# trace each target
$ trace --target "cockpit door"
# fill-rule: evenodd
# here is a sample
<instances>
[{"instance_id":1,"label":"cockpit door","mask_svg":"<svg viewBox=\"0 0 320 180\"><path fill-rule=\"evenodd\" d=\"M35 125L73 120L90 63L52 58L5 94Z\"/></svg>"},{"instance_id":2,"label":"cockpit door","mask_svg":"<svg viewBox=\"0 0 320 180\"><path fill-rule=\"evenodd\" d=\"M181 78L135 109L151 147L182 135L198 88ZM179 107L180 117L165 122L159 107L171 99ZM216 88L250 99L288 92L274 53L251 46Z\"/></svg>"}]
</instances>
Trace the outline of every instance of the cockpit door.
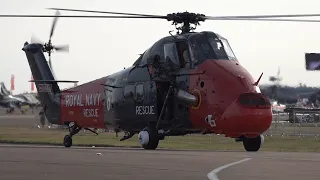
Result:
<instances>
[{"instance_id":1,"label":"cockpit door","mask_svg":"<svg viewBox=\"0 0 320 180\"><path fill-rule=\"evenodd\" d=\"M190 63L190 58L189 47L186 41L178 41L177 43L176 41L176 45L178 50L179 59L180 63L180 67L182 68L186 67L187 64Z\"/></svg>"}]
</instances>

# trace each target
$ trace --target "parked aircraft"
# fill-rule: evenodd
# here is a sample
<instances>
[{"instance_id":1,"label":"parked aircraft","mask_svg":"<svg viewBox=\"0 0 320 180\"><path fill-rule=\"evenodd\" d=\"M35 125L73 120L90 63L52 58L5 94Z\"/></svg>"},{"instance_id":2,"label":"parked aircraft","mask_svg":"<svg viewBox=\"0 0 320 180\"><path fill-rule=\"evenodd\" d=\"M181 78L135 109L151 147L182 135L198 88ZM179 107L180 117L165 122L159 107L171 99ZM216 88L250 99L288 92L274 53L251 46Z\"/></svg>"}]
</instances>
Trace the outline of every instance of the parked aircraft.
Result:
<instances>
[{"instance_id":1,"label":"parked aircraft","mask_svg":"<svg viewBox=\"0 0 320 180\"><path fill-rule=\"evenodd\" d=\"M0 84L0 106L1 106L8 109L7 112L9 113L13 112L15 108L16 108L20 109L23 114L25 112L23 108L21 107L25 106L34 107L41 105L40 104L39 100L32 95L27 94L23 94L13 95L11 93L6 87L3 81Z\"/></svg>"}]
</instances>

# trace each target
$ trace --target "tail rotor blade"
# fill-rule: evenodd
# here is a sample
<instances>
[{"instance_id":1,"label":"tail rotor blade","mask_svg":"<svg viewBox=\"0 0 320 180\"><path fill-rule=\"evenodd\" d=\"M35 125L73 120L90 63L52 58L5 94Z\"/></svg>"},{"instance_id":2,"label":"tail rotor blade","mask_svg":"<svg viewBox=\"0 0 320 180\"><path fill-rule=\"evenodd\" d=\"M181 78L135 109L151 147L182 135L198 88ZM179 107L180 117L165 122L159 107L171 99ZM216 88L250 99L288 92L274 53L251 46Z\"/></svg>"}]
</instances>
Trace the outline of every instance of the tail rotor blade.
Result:
<instances>
[{"instance_id":1,"label":"tail rotor blade","mask_svg":"<svg viewBox=\"0 0 320 180\"><path fill-rule=\"evenodd\" d=\"M53 35L55 28L58 18L59 15L60 17L60 11L56 11L55 15L56 17L55 16L52 24L50 35L49 40L50 42Z\"/></svg>"},{"instance_id":2,"label":"tail rotor blade","mask_svg":"<svg viewBox=\"0 0 320 180\"><path fill-rule=\"evenodd\" d=\"M52 65L51 58L51 54L49 54L49 58L48 62L49 60L49 65L52 72Z\"/></svg>"},{"instance_id":3,"label":"tail rotor blade","mask_svg":"<svg viewBox=\"0 0 320 180\"><path fill-rule=\"evenodd\" d=\"M44 45L44 42L42 41L33 34L32 33L31 39L31 43L38 43Z\"/></svg>"},{"instance_id":4,"label":"tail rotor blade","mask_svg":"<svg viewBox=\"0 0 320 180\"><path fill-rule=\"evenodd\" d=\"M54 46L56 47L54 48L56 51L65 52L69 52L69 45L62 45L58 46Z\"/></svg>"},{"instance_id":5,"label":"tail rotor blade","mask_svg":"<svg viewBox=\"0 0 320 180\"><path fill-rule=\"evenodd\" d=\"M55 79L55 76L52 65L51 58L51 54L49 54L49 65L52 73Z\"/></svg>"}]
</instances>

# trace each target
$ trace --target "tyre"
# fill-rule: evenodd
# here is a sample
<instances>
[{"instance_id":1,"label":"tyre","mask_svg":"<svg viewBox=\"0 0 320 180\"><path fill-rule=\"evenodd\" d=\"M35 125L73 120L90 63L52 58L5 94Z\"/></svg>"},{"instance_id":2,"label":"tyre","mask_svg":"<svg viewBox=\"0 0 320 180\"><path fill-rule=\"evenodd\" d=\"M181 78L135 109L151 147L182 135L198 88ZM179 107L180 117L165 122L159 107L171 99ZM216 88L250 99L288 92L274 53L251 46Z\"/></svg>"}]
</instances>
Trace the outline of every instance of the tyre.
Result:
<instances>
[{"instance_id":1,"label":"tyre","mask_svg":"<svg viewBox=\"0 0 320 180\"><path fill-rule=\"evenodd\" d=\"M70 135L66 135L64 138L64 146L67 147L71 147L72 145L72 137Z\"/></svg>"},{"instance_id":2,"label":"tyre","mask_svg":"<svg viewBox=\"0 0 320 180\"><path fill-rule=\"evenodd\" d=\"M257 152L261 147L264 142L264 136L262 135L260 135L254 138L244 138L243 143L245 150L249 152Z\"/></svg>"},{"instance_id":3,"label":"tyre","mask_svg":"<svg viewBox=\"0 0 320 180\"><path fill-rule=\"evenodd\" d=\"M156 130L150 127L146 127L139 133L138 137L140 145L142 145L143 148L149 150L153 150L157 148L159 143L159 139L158 134Z\"/></svg>"}]
</instances>

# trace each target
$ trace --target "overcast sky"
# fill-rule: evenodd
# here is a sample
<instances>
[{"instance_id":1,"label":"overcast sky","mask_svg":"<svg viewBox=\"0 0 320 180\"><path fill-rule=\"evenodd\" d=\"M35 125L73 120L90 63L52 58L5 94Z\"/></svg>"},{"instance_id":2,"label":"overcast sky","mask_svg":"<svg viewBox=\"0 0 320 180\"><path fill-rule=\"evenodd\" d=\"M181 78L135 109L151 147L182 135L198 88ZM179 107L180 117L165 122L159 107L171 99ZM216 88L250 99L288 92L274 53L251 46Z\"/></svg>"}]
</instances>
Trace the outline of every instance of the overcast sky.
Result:
<instances>
[{"instance_id":1,"label":"overcast sky","mask_svg":"<svg viewBox=\"0 0 320 180\"><path fill-rule=\"evenodd\" d=\"M62 44L70 44L70 53L53 53L53 68L58 80L78 80L80 84L109 74L130 66L138 58L138 54L142 52L160 38L167 36L169 31L174 29L170 22L163 20L138 19L134 20L100 19L67 19L59 18L52 42L57 45ZM216 32L227 38L240 62L256 79L263 71L264 73L261 83L268 83L268 77L277 73L278 65L281 69L282 84L296 85L300 82L313 86L319 86L320 72L305 72L304 52L320 52L320 23L270 22L226 21L206 21L196 30L201 31L207 30ZM52 1L46 0L0 0L0 14L37 14L54 15L55 11L45 10L51 7L111 11L130 12L134 13L165 14L183 11L191 11L197 13L202 13L208 16L237 15L272 14L319 13L320 0L270 0L266 1L258 0L225 0L221 1L203 0L185 0L181 1L163 0L119 0L111 2L104 0L56 0ZM25 54L21 49L25 41L30 41L32 33L44 41L48 40L52 18L0 18L0 37L1 41L0 48L0 80L4 81L9 89L11 74L15 74L15 93L30 91L30 78L31 74ZM62 14L87 14L85 13L62 12ZM71 86L62 84L62 88Z\"/></svg>"}]
</instances>

